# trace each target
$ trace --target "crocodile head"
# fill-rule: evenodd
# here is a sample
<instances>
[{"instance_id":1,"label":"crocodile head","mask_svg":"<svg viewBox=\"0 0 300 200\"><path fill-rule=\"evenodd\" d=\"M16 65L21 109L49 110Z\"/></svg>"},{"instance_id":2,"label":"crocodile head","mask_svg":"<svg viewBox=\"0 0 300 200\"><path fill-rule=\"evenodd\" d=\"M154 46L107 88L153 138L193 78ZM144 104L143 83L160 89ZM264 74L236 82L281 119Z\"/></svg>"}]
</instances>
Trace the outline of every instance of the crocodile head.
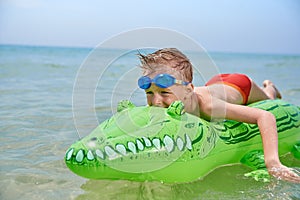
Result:
<instances>
[{"instance_id":1,"label":"crocodile head","mask_svg":"<svg viewBox=\"0 0 300 200\"><path fill-rule=\"evenodd\" d=\"M177 101L170 105L167 109L163 108L145 106L143 107L135 107L130 101L121 101L118 106L117 113L109 119L100 124L92 133L73 144L67 151L65 158L66 164L72 171L81 176L89 178L104 179L134 179L138 181L139 177L147 175L150 180L154 173L164 168L171 168L175 161L183 163L192 158L195 151L194 143L201 143L203 136L202 127L198 117L185 113L183 104Z\"/></svg>"}]
</instances>

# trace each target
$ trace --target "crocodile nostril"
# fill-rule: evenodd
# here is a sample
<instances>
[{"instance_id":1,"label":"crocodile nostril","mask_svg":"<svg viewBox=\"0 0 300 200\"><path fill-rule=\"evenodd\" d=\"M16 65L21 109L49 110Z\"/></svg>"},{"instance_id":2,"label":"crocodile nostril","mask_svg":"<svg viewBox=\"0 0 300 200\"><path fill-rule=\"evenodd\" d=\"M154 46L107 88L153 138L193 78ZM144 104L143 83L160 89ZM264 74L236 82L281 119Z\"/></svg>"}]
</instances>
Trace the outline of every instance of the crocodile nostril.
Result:
<instances>
[{"instance_id":1,"label":"crocodile nostril","mask_svg":"<svg viewBox=\"0 0 300 200\"><path fill-rule=\"evenodd\" d=\"M93 141L96 141L97 139L98 138L94 137L89 140Z\"/></svg>"}]
</instances>

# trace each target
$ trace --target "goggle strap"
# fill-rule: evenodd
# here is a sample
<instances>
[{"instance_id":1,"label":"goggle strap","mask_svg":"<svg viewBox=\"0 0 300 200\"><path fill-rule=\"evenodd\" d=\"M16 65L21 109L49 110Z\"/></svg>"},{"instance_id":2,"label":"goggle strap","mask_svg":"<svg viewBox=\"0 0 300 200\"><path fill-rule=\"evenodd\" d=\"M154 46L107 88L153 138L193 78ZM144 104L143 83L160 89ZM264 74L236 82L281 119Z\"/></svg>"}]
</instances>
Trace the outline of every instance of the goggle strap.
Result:
<instances>
[{"instance_id":1,"label":"goggle strap","mask_svg":"<svg viewBox=\"0 0 300 200\"><path fill-rule=\"evenodd\" d=\"M184 81L175 79L174 82L174 83L184 85L188 85L189 83Z\"/></svg>"}]
</instances>

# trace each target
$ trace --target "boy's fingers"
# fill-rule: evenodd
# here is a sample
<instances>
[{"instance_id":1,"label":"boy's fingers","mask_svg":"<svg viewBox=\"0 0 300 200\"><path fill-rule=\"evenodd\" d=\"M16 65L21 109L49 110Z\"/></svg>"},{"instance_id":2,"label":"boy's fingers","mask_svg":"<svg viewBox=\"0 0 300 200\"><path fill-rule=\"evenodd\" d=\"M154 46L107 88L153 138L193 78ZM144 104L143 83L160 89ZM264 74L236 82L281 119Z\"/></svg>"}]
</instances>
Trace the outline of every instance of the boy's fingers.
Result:
<instances>
[{"instance_id":1,"label":"boy's fingers","mask_svg":"<svg viewBox=\"0 0 300 200\"><path fill-rule=\"evenodd\" d=\"M273 168L270 170L269 171L270 174L280 180L283 180L295 183L300 183L300 176L295 172L299 172L291 168L283 167L285 168Z\"/></svg>"}]
</instances>

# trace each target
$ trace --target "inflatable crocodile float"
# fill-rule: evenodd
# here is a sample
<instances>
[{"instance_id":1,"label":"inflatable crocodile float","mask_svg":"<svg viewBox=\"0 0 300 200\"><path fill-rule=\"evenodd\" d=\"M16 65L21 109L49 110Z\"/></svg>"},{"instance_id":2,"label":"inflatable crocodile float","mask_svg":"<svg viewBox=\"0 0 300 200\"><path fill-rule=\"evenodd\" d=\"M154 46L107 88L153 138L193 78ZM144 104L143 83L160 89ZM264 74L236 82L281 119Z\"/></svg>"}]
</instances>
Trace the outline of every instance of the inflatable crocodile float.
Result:
<instances>
[{"instance_id":1,"label":"inflatable crocodile float","mask_svg":"<svg viewBox=\"0 0 300 200\"><path fill-rule=\"evenodd\" d=\"M117 113L109 119L103 122L89 135L74 143L66 152L65 161L70 170L80 176L92 179L120 179L140 181L159 181L172 183L179 182L189 182L201 178L217 167L230 164L234 164L242 162L258 172L247 174L257 179L264 173L263 180L268 181L268 175L266 171L263 157L261 137L257 125L227 120L216 122L209 122L184 112L182 103L177 101L167 108L149 107L150 106L136 107L129 101L121 101L118 106ZM291 151L296 158L300 160L300 111L299 107L280 100L267 100L248 105L272 112L276 117L277 121L279 144L279 154L284 155Z\"/></svg>"}]
</instances>

